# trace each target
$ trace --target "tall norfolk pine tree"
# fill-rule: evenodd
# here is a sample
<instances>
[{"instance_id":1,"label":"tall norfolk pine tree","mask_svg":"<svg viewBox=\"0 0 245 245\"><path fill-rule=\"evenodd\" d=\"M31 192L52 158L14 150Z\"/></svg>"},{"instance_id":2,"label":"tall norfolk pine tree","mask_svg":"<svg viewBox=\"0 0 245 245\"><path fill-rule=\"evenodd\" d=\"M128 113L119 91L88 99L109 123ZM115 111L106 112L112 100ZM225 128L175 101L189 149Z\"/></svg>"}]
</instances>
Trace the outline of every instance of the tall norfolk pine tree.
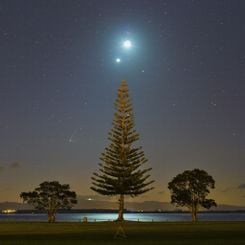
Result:
<instances>
[{"instance_id":1,"label":"tall norfolk pine tree","mask_svg":"<svg viewBox=\"0 0 245 245\"><path fill-rule=\"evenodd\" d=\"M92 180L92 185L91 189L100 194L112 196L117 195L119 196L119 202L118 221L123 221L124 201L124 196L127 195L134 197L153 189L150 185L155 181L151 180L148 180L151 168L141 169L142 165L147 162L142 147L134 147L131 145L139 139L139 134L134 129L135 124L134 122L133 111L128 88L126 81L122 81L118 91L118 96L115 102L115 106L116 112L115 112L111 130L108 138L110 142L109 147L105 148L105 152L101 154L99 166L99 173L93 173Z\"/></svg>"}]
</instances>

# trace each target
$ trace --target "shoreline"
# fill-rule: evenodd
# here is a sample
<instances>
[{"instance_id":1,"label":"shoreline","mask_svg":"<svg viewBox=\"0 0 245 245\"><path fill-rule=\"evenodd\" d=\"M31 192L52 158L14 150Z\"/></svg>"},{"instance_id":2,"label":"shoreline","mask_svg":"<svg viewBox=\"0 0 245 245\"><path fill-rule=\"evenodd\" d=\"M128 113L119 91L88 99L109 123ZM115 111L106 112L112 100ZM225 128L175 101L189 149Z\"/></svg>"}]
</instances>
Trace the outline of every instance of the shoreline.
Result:
<instances>
[{"instance_id":1,"label":"shoreline","mask_svg":"<svg viewBox=\"0 0 245 245\"><path fill-rule=\"evenodd\" d=\"M104 214L113 213L118 213L118 210L100 209L74 209L70 210L60 210L56 213L60 214L64 214L81 213L96 213ZM124 213L127 214L165 214L163 213L170 214L180 214L191 213L188 211L135 211L125 210ZM223 213L245 213L245 210L221 210L217 211L213 210L208 210L210 211L200 211L197 213L201 214L204 213L202 214ZM40 214L45 213L47 212L37 210L29 209L25 210L15 210L17 211L11 214ZM2 215L7 214L1 212Z\"/></svg>"}]
</instances>

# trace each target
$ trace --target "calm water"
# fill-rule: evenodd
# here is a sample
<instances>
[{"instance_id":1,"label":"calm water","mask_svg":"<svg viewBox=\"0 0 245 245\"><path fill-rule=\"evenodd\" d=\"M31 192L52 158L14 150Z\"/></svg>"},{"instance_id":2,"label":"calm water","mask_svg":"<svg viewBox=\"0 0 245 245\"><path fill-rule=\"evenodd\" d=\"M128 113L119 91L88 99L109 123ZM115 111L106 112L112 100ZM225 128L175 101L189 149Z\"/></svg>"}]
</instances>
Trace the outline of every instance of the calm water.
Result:
<instances>
[{"instance_id":1,"label":"calm water","mask_svg":"<svg viewBox=\"0 0 245 245\"><path fill-rule=\"evenodd\" d=\"M190 221L192 216L188 213L128 213L124 216L126 220L137 221L152 221L152 220L157 222L162 221ZM113 220L117 218L117 213L76 213L72 214L57 214L57 221L75 222L79 222L83 221L84 217L88 217L87 218L89 222L95 222ZM245 213L202 213L198 216L200 221L245 221ZM0 214L0 222L7 221L47 221L47 214Z\"/></svg>"}]
</instances>

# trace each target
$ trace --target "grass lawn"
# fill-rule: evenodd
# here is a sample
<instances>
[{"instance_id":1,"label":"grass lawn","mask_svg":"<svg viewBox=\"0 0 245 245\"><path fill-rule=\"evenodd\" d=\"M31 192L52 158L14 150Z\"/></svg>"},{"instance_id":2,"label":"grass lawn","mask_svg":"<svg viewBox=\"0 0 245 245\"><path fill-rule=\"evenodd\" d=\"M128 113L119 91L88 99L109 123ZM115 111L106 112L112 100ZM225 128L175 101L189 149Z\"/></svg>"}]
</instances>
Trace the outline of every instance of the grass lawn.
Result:
<instances>
[{"instance_id":1,"label":"grass lawn","mask_svg":"<svg viewBox=\"0 0 245 245\"><path fill-rule=\"evenodd\" d=\"M71 244L69 245L84 244L90 245L107 244L109 245L114 244L138 244L142 245L147 244L168 244L173 245L177 244L186 245L204 245L202 244L211 245L215 244L226 245L238 244L245 245L245 222L201 222L196 224L179 222L174 223L170 222L152 223L135 223L127 222L122 225L126 238L114 238L119 226L116 222L86 223L53 223L55 224L43 223L20 222L18 223L2 222L0 225L0 245L11 244L15 245L42 244ZM119 234L123 234L123 232L119 232Z\"/></svg>"}]
</instances>

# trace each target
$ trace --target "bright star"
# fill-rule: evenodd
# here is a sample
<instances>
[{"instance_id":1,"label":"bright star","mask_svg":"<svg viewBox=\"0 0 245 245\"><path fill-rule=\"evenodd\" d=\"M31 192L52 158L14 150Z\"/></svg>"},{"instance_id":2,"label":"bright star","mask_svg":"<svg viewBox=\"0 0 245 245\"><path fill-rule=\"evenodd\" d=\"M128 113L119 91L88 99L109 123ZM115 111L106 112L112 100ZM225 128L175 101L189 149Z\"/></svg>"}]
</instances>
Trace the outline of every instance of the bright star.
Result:
<instances>
[{"instance_id":1,"label":"bright star","mask_svg":"<svg viewBox=\"0 0 245 245\"><path fill-rule=\"evenodd\" d=\"M117 63L120 63L121 61L120 57L119 59L118 57L116 60Z\"/></svg>"},{"instance_id":2,"label":"bright star","mask_svg":"<svg viewBox=\"0 0 245 245\"><path fill-rule=\"evenodd\" d=\"M127 49L131 48L132 46L132 44L130 40L127 40L123 42L123 47Z\"/></svg>"}]
</instances>

